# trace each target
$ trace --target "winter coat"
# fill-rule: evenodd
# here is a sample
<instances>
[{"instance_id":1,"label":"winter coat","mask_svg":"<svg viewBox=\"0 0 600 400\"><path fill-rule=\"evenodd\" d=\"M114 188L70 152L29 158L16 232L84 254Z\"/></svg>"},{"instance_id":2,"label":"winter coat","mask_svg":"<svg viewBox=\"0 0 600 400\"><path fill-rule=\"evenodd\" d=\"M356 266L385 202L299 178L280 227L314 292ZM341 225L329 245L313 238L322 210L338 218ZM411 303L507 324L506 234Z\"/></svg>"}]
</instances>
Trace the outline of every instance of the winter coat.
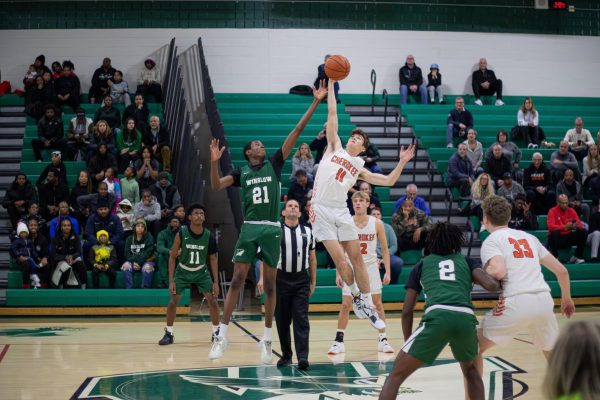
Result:
<instances>
[{"instance_id":1,"label":"winter coat","mask_svg":"<svg viewBox=\"0 0 600 400\"><path fill-rule=\"evenodd\" d=\"M68 238L65 238L63 234L59 232L59 235L55 236L52 241L52 250L53 260L55 263L66 260L66 256L71 256L75 259L82 256L81 251L82 253L81 243L79 238L77 234L71 233Z\"/></svg>"},{"instance_id":2,"label":"winter coat","mask_svg":"<svg viewBox=\"0 0 600 400\"><path fill-rule=\"evenodd\" d=\"M115 215L109 214L106 218L102 218L95 212L89 216L86 224L84 236L85 240L95 243L97 242L96 233L101 230L105 230L108 232L110 241L115 244L123 242L124 231L120 219Z\"/></svg>"},{"instance_id":3,"label":"winter coat","mask_svg":"<svg viewBox=\"0 0 600 400\"><path fill-rule=\"evenodd\" d=\"M411 211L411 216L409 220L414 217L417 221L417 225L408 224L404 221L404 217L401 209L396 213L393 214L391 224L394 231L398 239L403 238L412 238L412 237L417 228L422 228L422 234L432 229L433 225L428 216L426 216L424 212L416 208Z\"/></svg>"},{"instance_id":4,"label":"winter coat","mask_svg":"<svg viewBox=\"0 0 600 400\"><path fill-rule=\"evenodd\" d=\"M552 179L550 170L546 164L542 162L542 163L538 168L532 163L524 170L523 177L523 185L525 190L535 190L536 187L542 186L546 188L547 190L552 189Z\"/></svg>"},{"instance_id":5,"label":"winter coat","mask_svg":"<svg viewBox=\"0 0 600 400\"><path fill-rule=\"evenodd\" d=\"M96 125L99 120L105 120L108 124L110 128L119 128L121 125L120 111L114 107L108 109L104 106L97 109L95 113L94 120L94 125Z\"/></svg>"},{"instance_id":6,"label":"winter coat","mask_svg":"<svg viewBox=\"0 0 600 400\"><path fill-rule=\"evenodd\" d=\"M160 182L157 182L149 188L152 194L156 199L160 206L161 210L168 209L172 209L176 205L181 204L181 197L177 187L172 184L168 184L167 188L163 188L160 184Z\"/></svg>"},{"instance_id":7,"label":"winter coat","mask_svg":"<svg viewBox=\"0 0 600 400\"><path fill-rule=\"evenodd\" d=\"M2 206L6 208L14 204L15 201L26 200L23 206L26 210L32 202L35 202L36 195L35 190L33 186L29 180L26 180L25 185L20 189L15 179L10 185L5 194L5 196L2 202Z\"/></svg>"},{"instance_id":8,"label":"winter coat","mask_svg":"<svg viewBox=\"0 0 600 400\"><path fill-rule=\"evenodd\" d=\"M65 216L60 216L55 218L50 221L49 228L50 240L53 240L57 234L62 235L60 231L60 227L62 220L68 218L71 222L72 228L72 232L77 235L79 235L80 231L79 223L76 218L69 215Z\"/></svg>"},{"instance_id":9,"label":"winter coat","mask_svg":"<svg viewBox=\"0 0 600 400\"><path fill-rule=\"evenodd\" d=\"M10 249L9 251L11 256L15 259L21 256L34 258L32 259L37 260L37 253L36 253L33 241L28 237L24 239L17 236L11 243Z\"/></svg>"},{"instance_id":10,"label":"winter coat","mask_svg":"<svg viewBox=\"0 0 600 400\"><path fill-rule=\"evenodd\" d=\"M128 199L124 199L117 205L117 216L121 221L125 232L132 230L134 225L135 219L134 213L132 205ZM129 212L125 212L122 207L123 205L131 207L130 208Z\"/></svg>"},{"instance_id":11,"label":"winter coat","mask_svg":"<svg viewBox=\"0 0 600 400\"><path fill-rule=\"evenodd\" d=\"M158 145L157 148L158 152L164 146L168 146L170 139L170 135L166 127L161 125L155 136L149 124L144 130L142 140L143 146L152 149L153 145Z\"/></svg>"},{"instance_id":12,"label":"winter coat","mask_svg":"<svg viewBox=\"0 0 600 400\"><path fill-rule=\"evenodd\" d=\"M60 117L54 116L53 118L49 119L44 115L39 121L37 126L38 130L38 138L44 140L48 140L53 142L64 137L64 130L62 121Z\"/></svg>"}]
</instances>

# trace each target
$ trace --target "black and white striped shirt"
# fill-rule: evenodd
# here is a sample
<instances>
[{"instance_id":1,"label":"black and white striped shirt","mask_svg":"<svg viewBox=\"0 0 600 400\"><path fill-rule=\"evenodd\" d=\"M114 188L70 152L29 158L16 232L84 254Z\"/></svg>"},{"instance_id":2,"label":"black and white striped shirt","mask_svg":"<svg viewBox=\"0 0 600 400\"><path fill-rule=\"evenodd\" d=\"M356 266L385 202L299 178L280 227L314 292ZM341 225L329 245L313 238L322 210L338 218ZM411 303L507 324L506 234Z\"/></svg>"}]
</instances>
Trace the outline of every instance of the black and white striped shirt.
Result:
<instances>
[{"instance_id":1,"label":"black and white striped shirt","mask_svg":"<svg viewBox=\"0 0 600 400\"><path fill-rule=\"evenodd\" d=\"M282 222L281 249L281 253L277 268L285 272L294 273L306 270L309 266L310 261L309 252L315 249L315 240L310 227L299 223L296 227L291 228Z\"/></svg>"}]
</instances>

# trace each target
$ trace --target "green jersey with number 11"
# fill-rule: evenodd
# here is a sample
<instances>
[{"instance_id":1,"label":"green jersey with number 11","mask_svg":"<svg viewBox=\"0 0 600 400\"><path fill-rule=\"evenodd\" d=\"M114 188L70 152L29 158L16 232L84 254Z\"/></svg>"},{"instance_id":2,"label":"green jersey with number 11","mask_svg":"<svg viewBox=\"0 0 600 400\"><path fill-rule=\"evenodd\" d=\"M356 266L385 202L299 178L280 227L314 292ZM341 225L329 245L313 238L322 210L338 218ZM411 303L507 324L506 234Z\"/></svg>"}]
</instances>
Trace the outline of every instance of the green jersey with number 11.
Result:
<instances>
[{"instance_id":1,"label":"green jersey with number 11","mask_svg":"<svg viewBox=\"0 0 600 400\"><path fill-rule=\"evenodd\" d=\"M471 300L471 290L473 285L471 268L464 256L460 254L452 254L443 256L432 254L422 259L422 268L420 276L420 283L426 298L425 308L435 305L447 305L468 307L473 308Z\"/></svg>"}]
</instances>

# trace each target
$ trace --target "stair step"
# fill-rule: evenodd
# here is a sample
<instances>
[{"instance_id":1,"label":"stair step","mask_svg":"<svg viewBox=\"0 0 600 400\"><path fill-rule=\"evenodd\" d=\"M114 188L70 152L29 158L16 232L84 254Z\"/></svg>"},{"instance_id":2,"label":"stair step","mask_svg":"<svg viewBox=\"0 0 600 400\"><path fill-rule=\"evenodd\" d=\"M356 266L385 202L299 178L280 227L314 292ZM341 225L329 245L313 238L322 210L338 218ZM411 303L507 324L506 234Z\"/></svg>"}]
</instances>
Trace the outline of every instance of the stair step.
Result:
<instances>
[{"instance_id":1,"label":"stair step","mask_svg":"<svg viewBox=\"0 0 600 400\"><path fill-rule=\"evenodd\" d=\"M16 163L5 163L0 158L0 176L10 176L14 178L15 173L19 171L20 169L20 165Z\"/></svg>"},{"instance_id":2,"label":"stair step","mask_svg":"<svg viewBox=\"0 0 600 400\"><path fill-rule=\"evenodd\" d=\"M3 139L1 142L2 149L3 151L8 150L17 150L21 151L23 146L23 139Z\"/></svg>"},{"instance_id":3,"label":"stair step","mask_svg":"<svg viewBox=\"0 0 600 400\"><path fill-rule=\"evenodd\" d=\"M26 117L22 115L8 115L4 113L0 114L0 124L13 123L25 124L26 120Z\"/></svg>"},{"instance_id":4,"label":"stair step","mask_svg":"<svg viewBox=\"0 0 600 400\"><path fill-rule=\"evenodd\" d=\"M351 114L351 115L363 113L371 113L372 109L376 112L384 113L385 107L383 106L374 106L373 108L370 106L356 106L352 105L352 106L349 105L345 107L345 112ZM399 112L400 110L398 106L388 105L387 109L388 113L393 112Z\"/></svg>"},{"instance_id":5,"label":"stair step","mask_svg":"<svg viewBox=\"0 0 600 400\"><path fill-rule=\"evenodd\" d=\"M18 113L22 115L24 115L24 107L20 106L4 106L0 107L0 116L4 115L6 113Z\"/></svg>"},{"instance_id":6,"label":"stair step","mask_svg":"<svg viewBox=\"0 0 600 400\"><path fill-rule=\"evenodd\" d=\"M22 158L22 152L17 150L6 150L0 149L0 163L9 163L7 162L15 163L19 163L19 165Z\"/></svg>"}]
</instances>

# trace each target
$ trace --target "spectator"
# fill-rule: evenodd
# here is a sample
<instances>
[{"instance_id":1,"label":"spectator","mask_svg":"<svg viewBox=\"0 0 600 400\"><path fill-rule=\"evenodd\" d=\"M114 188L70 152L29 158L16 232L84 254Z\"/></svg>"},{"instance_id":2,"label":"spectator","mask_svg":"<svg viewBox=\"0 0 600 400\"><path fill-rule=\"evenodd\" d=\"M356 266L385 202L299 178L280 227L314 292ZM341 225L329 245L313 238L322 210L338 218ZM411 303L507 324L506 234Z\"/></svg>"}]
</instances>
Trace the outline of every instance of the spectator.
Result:
<instances>
[{"instance_id":1,"label":"spectator","mask_svg":"<svg viewBox=\"0 0 600 400\"><path fill-rule=\"evenodd\" d=\"M497 134L497 142L490 146L486 153L486 159L492 156L493 151L493 147L498 143L502 148L502 152L505 157L509 160L512 166L512 171L518 171L520 162L522 157L522 153L518 145L508 140L508 134L504 129L500 129Z\"/></svg>"},{"instance_id":2,"label":"spectator","mask_svg":"<svg viewBox=\"0 0 600 400\"><path fill-rule=\"evenodd\" d=\"M365 162L364 167L370 171L374 173L382 173L382 169L376 164L381 158L379 151L377 147L373 142L370 141L366 150L361 156Z\"/></svg>"},{"instance_id":3,"label":"spectator","mask_svg":"<svg viewBox=\"0 0 600 400\"><path fill-rule=\"evenodd\" d=\"M314 173L315 174L319 164L323 156L323 154L327 146L326 131L326 123L324 123L323 129L320 131L310 144L310 151L316 151Z\"/></svg>"},{"instance_id":4,"label":"spectator","mask_svg":"<svg viewBox=\"0 0 600 400\"><path fill-rule=\"evenodd\" d=\"M116 152L116 143L114 131L110 127L106 121L100 120L95 126L88 148L87 159L88 163L92 158L98 154L98 148L102 143L106 144L108 152L112 153L111 154Z\"/></svg>"},{"instance_id":5,"label":"spectator","mask_svg":"<svg viewBox=\"0 0 600 400\"><path fill-rule=\"evenodd\" d=\"M128 166L133 164L140 156L142 139L141 134L136 128L134 119L130 117L125 120L124 127L117 135L117 148L119 159L119 172L123 172Z\"/></svg>"},{"instance_id":6,"label":"spectator","mask_svg":"<svg viewBox=\"0 0 600 400\"><path fill-rule=\"evenodd\" d=\"M526 190L527 202L531 203L533 213L537 215L547 215L550 208L556 204L556 196L552 182L551 174L550 170L543 161L543 157L541 153L537 152L532 155L532 162L524 171L524 189Z\"/></svg>"},{"instance_id":7,"label":"spectator","mask_svg":"<svg viewBox=\"0 0 600 400\"><path fill-rule=\"evenodd\" d=\"M307 174L303 169L300 169L295 172L295 180L290 185L287 196L287 200L295 200L299 203L301 211L304 209L308 200L308 193L312 190L313 186L312 182L309 181Z\"/></svg>"},{"instance_id":8,"label":"spectator","mask_svg":"<svg viewBox=\"0 0 600 400\"><path fill-rule=\"evenodd\" d=\"M411 183L406 186L405 191L406 194L398 199L395 204L393 212L397 212L400 207L402 203L405 199L409 199L413 201L415 207L419 209L425 213L425 215L430 216L431 212L428 206L426 201L421 197L417 195L418 191L417 185Z\"/></svg>"},{"instance_id":9,"label":"spectator","mask_svg":"<svg viewBox=\"0 0 600 400\"><path fill-rule=\"evenodd\" d=\"M51 68L52 76L53 80L57 80L61 75L62 77L62 66L59 61L55 61L51 64Z\"/></svg>"},{"instance_id":10,"label":"spectator","mask_svg":"<svg viewBox=\"0 0 600 400\"><path fill-rule=\"evenodd\" d=\"M171 168L170 169L171 150L169 146L170 140L170 135L166 127L161 125L159 117L155 115L150 117L150 125L145 128L142 140L142 146L149 149L153 158L162 162L162 166L164 171L170 172Z\"/></svg>"},{"instance_id":11,"label":"spectator","mask_svg":"<svg viewBox=\"0 0 600 400\"><path fill-rule=\"evenodd\" d=\"M26 74L23 80L24 86L26 90L33 86L36 78L38 75L35 64L30 64ZM41 77L41 73L39 76Z\"/></svg>"},{"instance_id":12,"label":"spectator","mask_svg":"<svg viewBox=\"0 0 600 400\"><path fill-rule=\"evenodd\" d=\"M458 145L458 151L453 155L451 157L448 164L448 186L459 188L461 196L470 196L470 189L475 177L473 173L473 168L470 160L467 156L467 146L463 143Z\"/></svg>"},{"instance_id":13,"label":"spectator","mask_svg":"<svg viewBox=\"0 0 600 400\"><path fill-rule=\"evenodd\" d=\"M177 216L173 215L169 219L168 226L159 233L156 240L157 248L157 264L158 286L161 288L168 288L169 277L168 276L168 264L169 254L173 244L175 237L179 231L181 224L180 220Z\"/></svg>"},{"instance_id":14,"label":"spectator","mask_svg":"<svg viewBox=\"0 0 600 400\"><path fill-rule=\"evenodd\" d=\"M143 95L145 99L148 95L152 95L155 99L155 103L162 103L162 98L161 75L160 69L156 66L156 62L152 57L148 57L144 62L144 67L141 68L138 74L138 85L136 93Z\"/></svg>"},{"instance_id":15,"label":"spectator","mask_svg":"<svg viewBox=\"0 0 600 400\"><path fill-rule=\"evenodd\" d=\"M16 228L18 220L26 213L29 205L35 201L36 194L33 186L24 173L18 172L15 176L15 178L6 191L4 198L2 202L2 206L7 209L12 228Z\"/></svg>"},{"instance_id":16,"label":"spectator","mask_svg":"<svg viewBox=\"0 0 600 400\"><path fill-rule=\"evenodd\" d=\"M503 185L497 190L497 195L505 197L509 202L513 202L517 195L521 195L525 196L525 191L521 184L513 180L510 172L505 172L503 176Z\"/></svg>"},{"instance_id":17,"label":"spectator","mask_svg":"<svg viewBox=\"0 0 600 400\"><path fill-rule=\"evenodd\" d=\"M145 103L144 98L140 93L135 95L134 103L126 107L123 113L122 119L124 123L130 118L133 118L135 121L135 125L138 130L144 132L148 124L149 116L149 109Z\"/></svg>"},{"instance_id":18,"label":"spectator","mask_svg":"<svg viewBox=\"0 0 600 400\"><path fill-rule=\"evenodd\" d=\"M401 208L392 216L392 227L398 239L398 246L400 252L408 250L418 250L424 248L428 231L433 227L432 223L429 218L420 210L414 207L413 201L406 199L402 204Z\"/></svg>"},{"instance_id":19,"label":"spectator","mask_svg":"<svg viewBox=\"0 0 600 400\"><path fill-rule=\"evenodd\" d=\"M508 225L509 228L526 231L537 230L538 226L537 218L530 210L531 204L527 203L525 195L521 194L518 194L512 203L511 218Z\"/></svg>"},{"instance_id":20,"label":"spectator","mask_svg":"<svg viewBox=\"0 0 600 400\"><path fill-rule=\"evenodd\" d=\"M315 162L309 147L307 143L302 143L299 147L297 151L294 155L292 161L292 172L290 180L295 180L295 175L297 171L301 169L305 171L309 181L313 181L314 175L313 177L314 164Z\"/></svg>"},{"instance_id":21,"label":"spectator","mask_svg":"<svg viewBox=\"0 0 600 400\"><path fill-rule=\"evenodd\" d=\"M62 228L61 227L61 222L66 219L70 220L70 225L69 229L76 235L78 236L80 232L79 224L76 218L70 215L69 204L65 201L61 201L58 206L58 214L55 218L50 221L49 228L49 238L51 242Z\"/></svg>"},{"instance_id":22,"label":"spectator","mask_svg":"<svg viewBox=\"0 0 600 400\"><path fill-rule=\"evenodd\" d=\"M117 204L122 200L122 195L120 183L120 179L115 176L116 171L111 168L107 168L105 172L105 178L102 182L107 184L108 193L114 195L115 203L111 211L116 214L117 208Z\"/></svg>"},{"instance_id":23,"label":"spectator","mask_svg":"<svg viewBox=\"0 0 600 400\"><path fill-rule=\"evenodd\" d=\"M98 192L87 195L81 196L77 198L77 203L80 208L87 209L88 216L96 211L100 204L104 202L108 205L110 210L115 209L115 204L117 204L115 194L109 192L108 188L108 184L105 182L100 182L98 185Z\"/></svg>"},{"instance_id":24,"label":"spectator","mask_svg":"<svg viewBox=\"0 0 600 400\"><path fill-rule=\"evenodd\" d=\"M44 230L46 227L46 222L47 222L45 218L39 214L40 208L39 210L39 205L35 202L31 202L28 208L28 213L21 218L21 222L22 221L26 222L32 219L35 219L38 223L38 225L39 229Z\"/></svg>"},{"instance_id":25,"label":"spectator","mask_svg":"<svg viewBox=\"0 0 600 400\"><path fill-rule=\"evenodd\" d=\"M381 208L381 204L379 199L377 195L373 190L372 186L368 182L364 181L358 181L358 190L365 193L369 195L369 199L370 203L367 211L370 215L370 211L374 208L377 207ZM353 206L351 210L352 210L351 214L353 214Z\"/></svg>"},{"instance_id":26,"label":"spectator","mask_svg":"<svg viewBox=\"0 0 600 400\"><path fill-rule=\"evenodd\" d=\"M600 155L598 149L598 145L594 144L589 147L588 155L583 160L584 181L583 183L584 187L589 187L590 195L593 203L597 203L600 198Z\"/></svg>"},{"instance_id":27,"label":"spectator","mask_svg":"<svg viewBox=\"0 0 600 400\"><path fill-rule=\"evenodd\" d=\"M52 277L52 283L54 287L62 288L65 287L80 287L85 289L87 285L87 273L82 259L81 248L81 243L77 233L74 230L70 219L66 218L61 220L60 225L60 229L51 240L52 246L51 252L55 268Z\"/></svg>"},{"instance_id":28,"label":"spectator","mask_svg":"<svg viewBox=\"0 0 600 400\"><path fill-rule=\"evenodd\" d=\"M589 221L590 209L588 205L583 202L583 195L582 184L575 180L575 176L573 170L567 169L562 180L557 185L556 191L557 195L565 194L568 197L569 207L574 209L577 214L585 221Z\"/></svg>"},{"instance_id":29,"label":"spectator","mask_svg":"<svg viewBox=\"0 0 600 400\"><path fill-rule=\"evenodd\" d=\"M122 71L116 70L114 76L114 80L108 80L107 82L110 89L109 93L112 100L113 104L125 104L125 106L130 106L131 102L128 85L127 82L123 81L123 75Z\"/></svg>"},{"instance_id":30,"label":"spectator","mask_svg":"<svg viewBox=\"0 0 600 400\"><path fill-rule=\"evenodd\" d=\"M115 246L117 252L117 256L121 258L123 254L124 245L123 240L124 231L120 219L115 215L111 215L108 200L107 198L103 197L98 199L95 212L91 213L87 220L85 228L84 237L86 241L83 246L84 254L89 254L90 250L97 240L97 233L103 229L107 232L112 244Z\"/></svg>"},{"instance_id":31,"label":"spectator","mask_svg":"<svg viewBox=\"0 0 600 400\"><path fill-rule=\"evenodd\" d=\"M118 109L113 107L113 101L111 97L107 95L102 102L102 106L96 110L94 118L94 124L97 125L99 121L105 121L110 128L117 130L121 127L121 117L120 113Z\"/></svg>"},{"instance_id":32,"label":"spectator","mask_svg":"<svg viewBox=\"0 0 600 400\"><path fill-rule=\"evenodd\" d=\"M50 169L47 175L46 182L40 187L39 194L41 213L46 220L49 220L58 214L58 206L61 201L68 201L69 197L69 190L67 184L58 178L58 172L54 169Z\"/></svg>"},{"instance_id":33,"label":"spectator","mask_svg":"<svg viewBox=\"0 0 600 400\"><path fill-rule=\"evenodd\" d=\"M69 199L69 203L73 210L74 215L77 219L80 225L81 226L85 226L85 222L89 214L89 209L83 208L80 207L77 201L78 197L88 195L93 193L94 191L92 187L88 172L82 169L79 173L76 185L71 189L71 191Z\"/></svg>"},{"instance_id":34,"label":"spectator","mask_svg":"<svg viewBox=\"0 0 600 400\"><path fill-rule=\"evenodd\" d=\"M575 127L567 131L563 140L567 142L570 148L571 153L573 153L578 161L580 161L587 155L588 151L588 147L595 143L589 130L583 128L584 125L582 117L575 118Z\"/></svg>"},{"instance_id":35,"label":"spectator","mask_svg":"<svg viewBox=\"0 0 600 400\"><path fill-rule=\"evenodd\" d=\"M473 168L473 172L474 176L477 176L483 172L483 168L481 166L483 159L483 151L482 144L477 139L477 133L475 129L469 128L467 134L467 139L463 142L467 147L467 156L471 161Z\"/></svg>"},{"instance_id":36,"label":"spectator","mask_svg":"<svg viewBox=\"0 0 600 400\"><path fill-rule=\"evenodd\" d=\"M89 92L89 97L90 103L94 104L99 101L108 96L110 89L107 81L114 79L114 75L116 71L111 65L111 59L107 57L103 59L101 67L97 68L94 73L92 79L92 85ZM118 127L114 125L110 126Z\"/></svg>"},{"instance_id":37,"label":"spectator","mask_svg":"<svg viewBox=\"0 0 600 400\"><path fill-rule=\"evenodd\" d=\"M435 96L437 93L439 104L445 104L442 83L442 76L439 70L438 64L432 64L430 68L430 72L428 75L428 81L427 88L429 95L429 100L431 104L435 104Z\"/></svg>"},{"instance_id":38,"label":"spectator","mask_svg":"<svg viewBox=\"0 0 600 400\"><path fill-rule=\"evenodd\" d=\"M518 137L511 137L514 140L523 138L528 144L527 148L538 148L543 138L540 134L539 121L539 114L534 105L533 101L530 97L526 97L522 105L517 114L518 124Z\"/></svg>"},{"instance_id":39,"label":"spectator","mask_svg":"<svg viewBox=\"0 0 600 400\"><path fill-rule=\"evenodd\" d=\"M564 140L559 143L559 149L553 152L551 156L551 168L552 178L555 183L559 181L563 178L564 172L568 169L572 169L575 173L576 177L580 175L579 172L577 159L576 159L575 155L569 152L569 143Z\"/></svg>"},{"instance_id":40,"label":"spectator","mask_svg":"<svg viewBox=\"0 0 600 400\"><path fill-rule=\"evenodd\" d=\"M132 205L128 199L123 199L118 203L117 210L117 215L121 221L123 227L125 240L132 233L135 220L135 218Z\"/></svg>"},{"instance_id":41,"label":"spectator","mask_svg":"<svg viewBox=\"0 0 600 400\"><path fill-rule=\"evenodd\" d=\"M33 243L35 254L33 258L39 267L38 272L42 285L47 286L50 281L49 249L49 243L46 237L40 231L41 228L36 218L31 218L27 220L27 226L29 233L29 238Z\"/></svg>"},{"instance_id":42,"label":"spectator","mask_svg":"<svg viewBox=\"0 0 600 400\"><path fill-rule=\"evenodd\" d=\"M423 81L421 69L415 64L413 55L408 55L404 66L399 70L400 88L401 104L407 104L407 99L409 94L413 95L418 93L422 104L428 104L427 89Z\"/></svg>"},{"instance_id":43,"label":"spectator","mask_svg":"<svg viewBox=\"0 0 600 400\"><path fill-rule=\"evenodd\" d=\"M39 121L37 126L38 134L38 138L32 139L31 143L34 154L37 161L44 161L41 152L42 149L56 149L61 151L61 153L66 154L67 150L67 143L64 137L63 124L60 116L56 116L56 110L54 105L48 104L44 110L44 116Z\"/></svg>"},{"instance_id":44,"label":"spectator","mask_svg":"<svg viewBox=\"0 0 600 400\"><path fill-rule=\"evenodd\" d=\"M600 260L598 257L598 253L600 246L600 201L596 201L596 207L594 207L594 212L591 214L589 222L589 234L587 240L587 244L590 245L591 250L590 255L591 259L590 260L591 263L596 263L600 262Z\"/></svg>"},{"instance_id":45,"label":"spectator","mask_svg":"<svg viewBox=\"0 0 600 400\"><path fill-rule=\"evenodd\" d=\"M313 86L317 89L319 89L322 82L327 88L328 86L329 79L325 72L325 64L332 55L328 54L324 58L324 63L318 66L318 75L314 82ZM340 86L338 80L334 84L334 92L336 100L339 104L339 99L338 95Z\"/></svg>"},{"instance_id":46,"label":"spectator","mask_svg":"<svg viewBox=\"0 0 600 400\"><path fill-rule=\"evenodd\" d=\"M148 233L146 223L142 217L136 220L133 234L127 239L125 247L125 261L120 268L123 272L126 290L133 288L133 272L142 271L142 279L141 288L152 288L152 279L155 268L155 243L152 235Z\"/></svg>"},{"instance_id":47,"label":"spectator","mask_svg":"<svg viewBox=\"0 0 600 400\"><path fill-rule=\"evenodd\" d=\"M500 144L496 143L493 147L493 151L491 155L487 158L486 163L485 171L489 174L492 180L496 185L497 188L500 188L504 183L503 177L508 171L509 175L511 171L511 166L509 158L504 155Z\"/></svg>"},{"instance_id":48,"label":"spectator","mask_svg":"<svg viewBox=\"0 0 600 400\"><path fill-rule=\"evenodd\" d=\"M487 69L487 61L484 57L479 60L479 69L473 72L472 77L472 87L476 105L483 106L483 102L480 100L481 95L488 96L496 94L497 99L495 103L496 106L500 106L504 105L502 98L502 80L496 78L494 71Z\"/></svg>"},{"instance_id":49,"label":"spectator","mask_svg":"<svg viewBox=\"0 0 600 400\"><path fill-rule=\"evenodd\" d=\"M490 177L487 173L481 173L474 182L471 188L471 195L472 199L470 205L470 214L477 216L480 222L484 221L483 220L483 213L482 204L484 200L488 197L495 195L494 187ZM485 230L485 226L482 224L481 231Z\"/></svg>"},{"instance_id":50,"label":"spectator","mask_svg":"<svg viewBox=\"0 0 600 400\"><path fill-rule=\"evenodd\" d=\"M11 241L10 252L11 257L17 261L21 268L24 287L28 287L27 282L30 282L30 287L36 289L41 287L41 280L39 276L39 266L36 261L37 256L33 242L29 237L29 232L26 224L22 222L19 222L17 228L17 236Z\"/></svg>"},{"instance_id":51,"label":"spectator","mask_svg":"<svg viewBox=\"0 0 600 400\"><path fill-rule=\"evenodd\" d=\"M396 254L398 250L398 241L392 226L382 221L384 228L388 247L390 255L390 271L391 275L390 284L397 284L404 263L402 259L398 256ZM374 207L371 211L371 216L376 218L382 220L382 213L380 208ZM382 259L381 247L379 243L377 243L377 256L378 260Z\"/></svg>"},{"instance_id":52,"label":"spectator","mask_svg":"<svg viewBox=\"0 0 600 400\"><path fill-rule=\"evenodd\" d=\"M169 181L169 174L164 171L158 174L158 182L149 188L151 192L160 206L162 219L166 222L166 218L172 214L174 206L181 203L181 197L177 187Z\"/></svg>"},{"instance_id":53,"label":"spectator","mask_svg":"<svg viewBox=\"0 0 600 400\"><path fill-rule=\"evenodd\" d=\"M52 87L52 91L54 94L54 81L50 72L46 71L42 73L42 77L44 81L45 84Z\"/></svg>"},{"instance_id":54,"label":"spectator","mask_svg":"<svg viewBox=\"0 0 600 400\"><path fill-rule=\"evenodd\" d=\"M68 158L74 161L84 160L87 159L87 151L90 140L94 133L94 129L93 120L85 116L85 110L81 108L77 108L75 117L71 119L67 132L67 142L69 153Z\"/></svg>"},{"instance_id":55,"label":"spectator","mask_svg":"<svg viewBox=\"0 0 600 400\"><path fill-rule=\"evenodd\" d=\"M558 250L564 248L569 248L574 245L577 246L574 256L570 259L569 263L584 263L583 254L587 239L587 233L577 214L573 208L569 207L568 197L564 194L557 195L557 205L550 210L547 219L547 223L549 231L549 240L548 244L553 255L558 258Z\"/></svg>"},{"instance_id":56,"label":"spectator","mask_svg":"<svg viewBox=\"0 0 600 400\"><path fill-rule=\"evenodd\" d=\"M110 242L109 233L105 230L99 230L96 235L96 239L94 245L90 247L87 260L88 265L92 266L92 279L94 288L100 288L100 274L104 273L108 276L109 284L109 288L114 288L116 280L116 269L118 265L118 258L115 246Z\"/></svg>"},{"instance_id":57,"label":"spectator","mask_svg":"<svg viewBox=\"0 0 600 400\"><path fill-rule=\"evenodd\" d=\"M68 60L63 62L63 68L61 76L54 82L54 89L56 96L58 106L67 105L72 108L74 113L79 108L80 102L80 82L78 77L72 73L74 66L71 61Z\"/></svg>"},{"instance_id":58,"label":"spectator","mask_svg":"<svg viewBox=\"0 0 600 400\"><path fill-rule=\"evenodd\" d=\"M453 137L463 138L464 139L467 135L468 130L472 128L474 123L471 112L464 108L464 99L458 96L455 100L455 108L449 112L447 120L447 128L446 137L447 147L449 148L453 147L452 140Z\"/></svg>"},{"instance_id":59,"label":"spectator","mask_svg":"<svg viewBox=\"0 0 600 400\"><path fill-rule=\"evenodd\" d=\"M53 85L45 83L42 76L37 75L31 87L26 89L25 106L25 113L34 118L38 122L43 115L47 106L53 104L55 100L54 89Z\"/></svg>"},{"instance_id":60,"label":"spectator","mask_svg":"<svg viewBox=\"0 0 600 400\"><path fill-rule=\"evenodd\" d=\"M92 178L92 185L96 186L105 179L105 173L108 168L110 168L114 170L118 170L116 158L108 151L108 147L106 143L102 142L99 145L97 154L91 158L88 164L88 169L89 173Z\"/></svg>"},{"instance_id":61,"label":"spectator","mask_svg":"<svg viewBox=\"0 0 600 400\"><path fill-rule=\"evenodd\" d=\"M186 216L186 212L185 207L181 204L177 204L179 205L174 206L173 216L177 217L179 219L180 223L181 226L186 225L187 225Z\"/></svg>"},{"instance_id":62,"label":"spectator","mask_svg":"<svg viewBox=\"0 0 600 400\"><path fill-rule=\"evenodd\" d=\"M121 194L123 199L128 199L133 208L140 200L140 191L138 183L135 178L136 174L134 167L128 166L125 170L124 177L121 181Z\"/></svg>"},{"instance_id":63,"label":"spectator","mask_svg":"<svg viewBox=\"0 0 600 400\"><path fill-rule=\"evenodd\" d=\"M53 151L51 154L51 163L47 165L38 178L36 182L36 187L40 187L45 181L50 170L54 169L57 174L58 178L62 180L63 182L67 182L67 170L66 166L62 161L62 155L60 151Z\"/></svg>"},{"instance_id":64,"label":"spectator","mask_svg":"<svg viewBox=\"0 0 600 400\"><path fill-rule=\"evenodd\" d=\"M45 72L51 73L51 71L45 64L45 56L43 55L39 55L35 60L34 65L38 75L42 75Z\"/></svg>"},{"instance_id":65,"label":"spectator","mask_svg":"<svg viewBox=\"0 0 600 400\"><path fill-rule=\"evenodd\" d=\"M160 205L152 195L151 191L148 189L142 189L142 200L134 207L134 214L136 221L141 218L144 219L149 230L153 236L157 236L161 227L161 212Z\"/></svg>"},{"instance_id":66,"label":"spectator","mask_svg":"<svg viewBox=\"0 0 600 400\"><path fill-rule=\"evenodd\" d=\"M158 175L159 166L157 161L152 159L150 149L146 148L143 148L142 153L142 157L135 162L134 167L136 171L137 179L140 189L145 189L150 187L156 183L156 179Z\"/></svg>"}]
</instances>

